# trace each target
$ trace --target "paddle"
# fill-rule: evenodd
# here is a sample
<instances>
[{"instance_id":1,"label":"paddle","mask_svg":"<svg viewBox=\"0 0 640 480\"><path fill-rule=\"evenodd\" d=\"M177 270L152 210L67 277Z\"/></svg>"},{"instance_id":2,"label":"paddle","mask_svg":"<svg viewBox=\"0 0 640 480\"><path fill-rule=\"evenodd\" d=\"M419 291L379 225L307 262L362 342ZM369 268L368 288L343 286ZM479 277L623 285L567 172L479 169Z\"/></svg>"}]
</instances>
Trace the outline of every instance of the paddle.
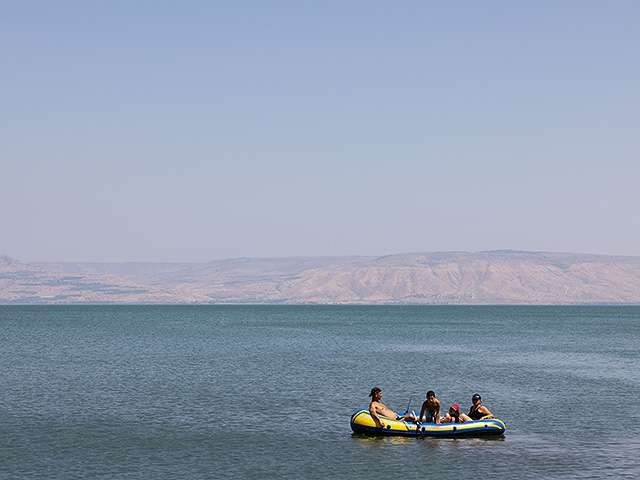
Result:
<instances>
[{"instance_id":1,"label":"paddle","mask_svg":"<svg viewBox=\"0 0 640 480\"><path fill-rule=\"evenodd\" d=\"M415 424L416 422L416 433L418 436L419 434L421 438L424 438L424 434L421 429L421 425L420 418L416 415L415 411L412 411L413 414L415 419L416 419Z\"/></svg>"},{"instance_id":2,"label":"paddle","mask_svg":"<svg viewBox=\"0 0 640 480\"><path fill-rule=\"evenodd\" d=\"M423 439L424 435L423 433L422 433L420 428L421 426L420 420L416 414L415 411L410 412L413 414L416 424L416 434L419 434ZM411 395L405 412L405 413L409 413L412 399Z\"/></svg>"}]
</instances>

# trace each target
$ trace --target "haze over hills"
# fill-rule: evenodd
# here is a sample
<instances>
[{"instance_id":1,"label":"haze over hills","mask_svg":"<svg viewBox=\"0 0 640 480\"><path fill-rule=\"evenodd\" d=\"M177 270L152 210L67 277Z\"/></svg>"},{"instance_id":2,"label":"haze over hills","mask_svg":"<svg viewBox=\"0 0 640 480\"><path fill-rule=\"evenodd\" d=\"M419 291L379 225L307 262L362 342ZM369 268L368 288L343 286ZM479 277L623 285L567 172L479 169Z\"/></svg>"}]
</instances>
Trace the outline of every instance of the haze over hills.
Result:
<instances>
[{"instance_id":1,"label":"haze over hills","mask_svg":"<svg viewBox=\"0 0 640 480\"><path fill-rule=\"evenodd\" d=\"M28 263L7 257L0 257L0 304L311 304L530 304L640 304L640 257L509 251L412 253L375 257L238 258L203 263Z\"/></svg>"}]
</instances>

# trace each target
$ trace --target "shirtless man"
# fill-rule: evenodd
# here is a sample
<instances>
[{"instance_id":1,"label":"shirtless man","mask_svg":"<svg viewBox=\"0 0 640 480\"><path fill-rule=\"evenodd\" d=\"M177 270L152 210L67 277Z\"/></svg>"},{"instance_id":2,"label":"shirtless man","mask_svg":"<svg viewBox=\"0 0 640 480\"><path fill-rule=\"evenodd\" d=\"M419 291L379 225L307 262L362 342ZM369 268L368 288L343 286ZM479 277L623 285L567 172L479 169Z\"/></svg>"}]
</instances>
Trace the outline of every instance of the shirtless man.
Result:
<instances>
[{"instance_id":1,"label":"shirtless man","mask_svg":"<svg viewBox=\"0 0 640 480\"><path fill-rule=\"evenodd\" d=\"M434 391L429 390L426 394L426 400L423 402L419 418L419 420L430 423L440 424L440 402L436 399ZM423 419L423 417L426 413L426 415Z\"/></svg>"},{"instance_id":2,"label":"shirtless man","mask_svg":"<svg viewBox=\"0 0 640 480\"><path fill-rule=\"evenodd\" d=\"M473 421L468 415L459 412L459 406L455 404L449 408L449 412L442 418L442 423L462 423L466 421Z\"/></svg>"},{"instance_id":3,"label":"shirtless man","mask_svg":"<svg viewBox=\"0 0 640 480\"><path fill-rule=\"evenodd\" d=\"M410 413L403 415L396 414L379 401L382 397L382 392L380 388L374 387L369 395L372 399L369 409L371 416L375 423L380 425L383 429L385 425L380 417L383 416L393 420L410 420L414 422L416 419L414 415Z\"/></svg>"}]
</instances>

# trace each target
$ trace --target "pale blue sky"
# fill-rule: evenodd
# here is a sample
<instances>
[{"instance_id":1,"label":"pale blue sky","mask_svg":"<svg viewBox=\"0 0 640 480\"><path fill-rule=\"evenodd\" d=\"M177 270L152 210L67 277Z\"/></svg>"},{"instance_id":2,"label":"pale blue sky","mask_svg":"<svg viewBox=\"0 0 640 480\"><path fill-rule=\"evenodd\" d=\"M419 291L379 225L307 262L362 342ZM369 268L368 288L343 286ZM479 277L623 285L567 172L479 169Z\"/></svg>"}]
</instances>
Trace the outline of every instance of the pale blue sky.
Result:
<instances>
[{"instance_id":1,"label":"pale blue sky","mask_svg":"<svg viewBox=\"0 0 640 480\"><path fill-rule=\"evenodd\" d=\"M640 2L636 1L224 1L15 1L0 1L0 254L28 261L205 261L233 257L380 255L407 252L508 249L630 255L640 255Z\"/></svg>"}]
</instances>

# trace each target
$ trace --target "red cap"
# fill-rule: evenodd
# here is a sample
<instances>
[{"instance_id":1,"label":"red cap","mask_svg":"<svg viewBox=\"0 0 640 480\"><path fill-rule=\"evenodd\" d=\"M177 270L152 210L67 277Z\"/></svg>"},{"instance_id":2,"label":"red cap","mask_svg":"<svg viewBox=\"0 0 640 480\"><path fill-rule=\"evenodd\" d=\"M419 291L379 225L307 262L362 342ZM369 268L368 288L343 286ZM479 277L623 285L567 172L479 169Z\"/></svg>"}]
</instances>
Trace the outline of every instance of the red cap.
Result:
<instances>
[{"instance_id":1,"label":"red cap","mask_svg":"<svg viewBox=\"0 0 640 480\"><path fill-rule=\"evenodd\" d=\"M455 404L450 407L450 408L458 412L459 412L459 406L456 404Z\"/></svg>"}]
</instances>

